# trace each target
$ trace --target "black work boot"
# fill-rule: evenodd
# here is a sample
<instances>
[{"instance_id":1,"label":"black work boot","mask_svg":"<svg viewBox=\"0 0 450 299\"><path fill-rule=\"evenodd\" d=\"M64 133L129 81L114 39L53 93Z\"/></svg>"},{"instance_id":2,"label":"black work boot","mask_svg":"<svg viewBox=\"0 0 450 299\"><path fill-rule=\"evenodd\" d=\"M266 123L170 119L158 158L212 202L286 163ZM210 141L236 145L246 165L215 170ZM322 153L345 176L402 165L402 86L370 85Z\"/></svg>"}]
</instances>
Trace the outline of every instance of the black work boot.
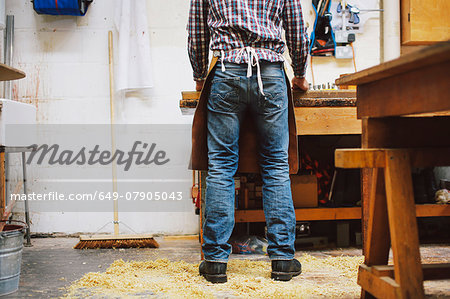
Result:
<instances>
[{"instance_id":1,"label":"black work boot","mask_svg":"<svg viewBox=\"0 0 450 299\"><path fill-rule=\"evenodd\" d=\"M202 261L199 267L199 271L200 275L205 277L206 280L212 283L223 283L227 282L227 274L226 276L227 263L220 262L216 262Z\"/></svg>"},{"instance_id":2,"label":"black work boot","mask_svg":"<svg viewBox=\"0 0 450 299\"><path fill-rule=\"evenodd\" d=\"M272 260L272 269L271 278L275 280L282 281L288 281L292 279L292 277L300 275L302 271L301 263L296 259L292 259L294 260Z\"/></svg>"}]
</instances>

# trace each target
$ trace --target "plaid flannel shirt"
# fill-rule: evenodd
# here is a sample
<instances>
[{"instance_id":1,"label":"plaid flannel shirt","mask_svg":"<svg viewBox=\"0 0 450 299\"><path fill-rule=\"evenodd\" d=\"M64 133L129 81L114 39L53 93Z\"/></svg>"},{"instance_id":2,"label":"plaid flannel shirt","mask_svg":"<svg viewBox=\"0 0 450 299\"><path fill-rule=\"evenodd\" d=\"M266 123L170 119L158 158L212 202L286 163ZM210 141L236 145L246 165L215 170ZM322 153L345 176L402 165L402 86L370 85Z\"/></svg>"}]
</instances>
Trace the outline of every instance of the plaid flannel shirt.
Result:
<instances>
[{"instance_id":1,"label":"plaid flannel shirt","mask_svg":"<svg viewBox=\"0 0 450 299\"><path fill-rule=\"evenodd\" d=\"M286 42L292 62L294 75L298 77L304 77L306 69L309 41L303 19L300 0L191 0L188 25L188 51L194 75L194 80L200 80L206 77L208 68L209 46L211 42L211 50L223 52L223 61L238 63L247 63L246 55L238 56L239 49L250 46L255 49L259 59L273 62L284 61L282 55L285 49L285 43L282 39L282 26L285 30Z\"/></svg>"}]
</instances>

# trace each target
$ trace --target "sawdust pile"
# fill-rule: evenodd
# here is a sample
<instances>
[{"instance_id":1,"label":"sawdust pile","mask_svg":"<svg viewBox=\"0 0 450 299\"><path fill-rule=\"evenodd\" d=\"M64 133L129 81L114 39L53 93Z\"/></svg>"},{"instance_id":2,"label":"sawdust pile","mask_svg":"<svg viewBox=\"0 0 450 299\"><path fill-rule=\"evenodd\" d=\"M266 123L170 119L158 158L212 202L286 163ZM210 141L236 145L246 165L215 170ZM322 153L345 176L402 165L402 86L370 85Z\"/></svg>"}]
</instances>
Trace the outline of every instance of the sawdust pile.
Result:
<instances>
[{"instance_id":1,"label":"sawdust pile","mask_svg":"<svg viewBox=\"0 0 450 299\"><path fill-rule=\"evenodd\" d=\"M359 297L360 289L356 282L358 266L363 262L363 257L351 257L347 256L319 258L304 254L300 259L303 266L303 273L289 282L277 282L270 279L270 261L231 260L228 264L228 282L224 284L211 284L198 275L198 264L192 264L181 261L173 262L166 259L160 259L153 261L134 261L126 262L122 260L115 261L105 272L88 273L69 287L65 298L83 298L87 296L116 297L145 297L160 296L171 298L213 298L222 297L283 298L340 297Z\"/></svg>"}]
</instances>

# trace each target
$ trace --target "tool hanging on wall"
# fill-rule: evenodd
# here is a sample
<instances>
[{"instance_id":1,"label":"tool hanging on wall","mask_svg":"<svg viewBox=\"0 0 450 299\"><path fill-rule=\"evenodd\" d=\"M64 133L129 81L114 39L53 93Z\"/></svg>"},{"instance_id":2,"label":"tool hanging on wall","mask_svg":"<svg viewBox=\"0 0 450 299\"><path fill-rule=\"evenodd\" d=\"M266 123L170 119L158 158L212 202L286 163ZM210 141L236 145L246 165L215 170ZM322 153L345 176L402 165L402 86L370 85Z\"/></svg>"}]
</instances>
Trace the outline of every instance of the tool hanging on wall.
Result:
<instances>
[{"instance_id":1,"label":"tool hanging on wall","mask_svg":"<svg viewBox=\"0 0 450 299\"><path fill-rule=\"evenodd\" d=\"M333 31L331 25L332 14L330 12L330 8L331 0L312 0L313 7L316 13L316 17L313 31L311 35L311 39L310 54L313 56L330 56L334 55L336 45Z\"/></svg>"},{"instance_id":2,"label":"tool hanging on wall","mask_svg":"<svg viewBox=\"0 0 450 299\"><path fill-rule=\"evenodd\" d=\"M87 11L89 6L93 0L33 0L33 7L37 14L57 15L61 15L84 16Z\"/></svg>"},{"instance_id":3,"label":"tool hanging on wall","mask_svg":"<svg viewBox=\"0 0 450 299\"><path fill-rule=\"evenodd\" d=\"M383 11L380 9L361 9L355 5L359 5L356 1L352 1L340 0L336 6L332 6L330 10L334 13L334 18L332 23L332 27L335 35L336 48L335 55L336 59L354 59L354 50L352 44L356 39L356 33L362 33L362 25L367 19L367 15L365 18L360 16L360 13L365 12Z\"/></svg>"},{"instance_id":4,"label":"tool hanging on wall","mask_svg":"<svg viewBox=\"0 0 450 299\"><path fill-rule=\"evenodd\" d=\"M336 10L337 14L342 17L342 25L340 29L335 28L335 32L336 50L335 57L338 59L349 59L354 58L352 46L348 45L355 41L356 37L355 33L352 33L347 30L347 22L349 23L358 24L360 21L359 16L359 12L360 11L356 12L356 7L349 4L345 1L341 0L338 4ZM348 21L347 19L347 15L349 15Z\"/></svg>"},{"instance_id":5,"label":"tool hanging on wall","mask_svg":"<svg viewBox=\"0 0 450 299\"><path fill-rule=\"evenodd\" d=\"M339 13L343 13L343 11L348 10L350 14L349 23L355 24L355 25L360 23L360 19L359 14L361 10L356 7L356 6L348 4L341 4L345 1L340 1L337 7L337 12Z\"/></svg>"}]
</instances>

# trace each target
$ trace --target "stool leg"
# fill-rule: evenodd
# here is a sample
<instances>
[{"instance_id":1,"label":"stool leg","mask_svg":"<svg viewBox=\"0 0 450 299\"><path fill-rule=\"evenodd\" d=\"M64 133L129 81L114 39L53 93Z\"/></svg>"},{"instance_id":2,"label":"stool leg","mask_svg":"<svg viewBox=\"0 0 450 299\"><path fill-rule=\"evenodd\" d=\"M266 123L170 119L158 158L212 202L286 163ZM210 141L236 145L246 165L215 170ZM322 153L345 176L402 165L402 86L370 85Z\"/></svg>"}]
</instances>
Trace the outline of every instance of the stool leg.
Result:
<instances>
[{"instance_id":1,"label":"stool leg","mask_svg":"<svg viewBox=\"0 0 450 299\"><path fill-rule=\"evenodd\" d=\"M373 169L372 172L371 189L369 194L370 196L369 204L368 223L366 239L365 265L369 266L376 265L387 265L390 246L389 225L388 221L386 195L383 170L381 169ZM374 298L371 294L363 290L362 289L361 298Z\"/></svg>"},{"instance_id":2,"label":"stool leg","mask_svg":"<svg viewBox=\"0 0 450 299\"><path fill-rule=\"evenodd\" d=\"M386 151L386 159L385 178L389 226L393 252L395 280L400 285L402 297L407 298L424 298L423 277L419 247L418 232L414 199L413 192L411 170L409 155L406 151L394 150L392 151Z\"/></svg>"}]
</instances>

